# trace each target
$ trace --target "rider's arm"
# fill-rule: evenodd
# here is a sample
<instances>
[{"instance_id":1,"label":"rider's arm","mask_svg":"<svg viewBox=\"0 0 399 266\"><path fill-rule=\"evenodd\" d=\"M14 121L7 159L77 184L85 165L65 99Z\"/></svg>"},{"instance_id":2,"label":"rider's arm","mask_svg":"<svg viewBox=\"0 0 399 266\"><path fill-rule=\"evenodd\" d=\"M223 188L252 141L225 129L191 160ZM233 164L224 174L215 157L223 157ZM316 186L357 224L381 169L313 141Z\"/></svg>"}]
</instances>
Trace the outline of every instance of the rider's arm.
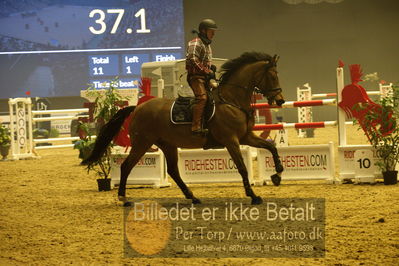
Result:
<instances>
[{"instance_id":1,"label":"rider's arm","mask_svg":"<svg viewBox=\"0 0 399 266\"><path fill-rule=\"evenodd\" d=\"M208 66L202 64L200 58L201 55L205 53L204 48L204 46L200 43L198 39L192 42L191 42L188 48L187 57L186 59L190 61L190 66L194 68L194 72L199 73L197 74L202 74L206 75L210 73L211 71Z\"/></svg>"}]
</instances>

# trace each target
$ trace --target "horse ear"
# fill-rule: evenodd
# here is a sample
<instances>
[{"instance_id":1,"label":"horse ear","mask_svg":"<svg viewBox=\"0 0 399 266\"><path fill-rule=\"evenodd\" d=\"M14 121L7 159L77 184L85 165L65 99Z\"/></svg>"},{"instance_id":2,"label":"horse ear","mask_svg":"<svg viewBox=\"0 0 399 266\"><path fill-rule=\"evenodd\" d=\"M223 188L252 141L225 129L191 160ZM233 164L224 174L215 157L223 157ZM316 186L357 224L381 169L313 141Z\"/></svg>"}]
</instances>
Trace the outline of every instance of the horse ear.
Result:
<instances>
[{"instance_id":1,"label":"horse ear","mask_svg":"<svg viewBox=\"0 0 399 266\"><path fill-rule=\"evenodd\" d=\"M273 57L273 64L276 65L280 57L279 55L275 54Z\"/></svg>"}]
</instances>

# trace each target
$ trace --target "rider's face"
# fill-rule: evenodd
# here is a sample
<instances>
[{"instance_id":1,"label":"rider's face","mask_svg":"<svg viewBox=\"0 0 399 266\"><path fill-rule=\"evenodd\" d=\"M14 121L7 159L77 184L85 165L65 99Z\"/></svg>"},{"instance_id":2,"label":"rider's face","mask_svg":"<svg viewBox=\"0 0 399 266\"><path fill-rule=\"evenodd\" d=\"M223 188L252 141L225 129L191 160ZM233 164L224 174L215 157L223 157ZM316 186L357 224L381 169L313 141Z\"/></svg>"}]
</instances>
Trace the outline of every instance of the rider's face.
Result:
<instances>
[{"instance_id":1,"label":"rider's face","mask_svg":"<svg viewBox=\"0 0 399 266\"><path fill-rule=\"evenodd\" d=\"M206 29L206 35L209 40L212 40L215 34L215 30L213 29Z\"/></svg>"}]
</instances>

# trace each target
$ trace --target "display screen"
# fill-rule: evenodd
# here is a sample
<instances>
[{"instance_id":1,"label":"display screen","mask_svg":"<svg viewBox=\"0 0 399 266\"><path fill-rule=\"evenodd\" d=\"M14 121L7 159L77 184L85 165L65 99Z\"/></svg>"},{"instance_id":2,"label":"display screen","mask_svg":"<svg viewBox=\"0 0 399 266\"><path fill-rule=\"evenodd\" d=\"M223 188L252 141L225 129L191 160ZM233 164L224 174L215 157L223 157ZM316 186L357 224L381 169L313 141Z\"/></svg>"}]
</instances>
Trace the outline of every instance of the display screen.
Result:
<instances>
[{"instance_id":1,"label":"display screen","mask_svg":"<svg viewBox=\"0 0 399 266\"><path fill-rule=\"evenodd\" d=\"M55 0L30 0L22 1L6 0L1 2L0 17L0 78L2 85L0 91L0 98L29 97L77 96L90 85L96 88L106 88L110 80L119 78L118 88L137 88L141 66L144 62L173 60L182 58L184 47L183 10L182 0Z\"/></svg>"}]
</instances>

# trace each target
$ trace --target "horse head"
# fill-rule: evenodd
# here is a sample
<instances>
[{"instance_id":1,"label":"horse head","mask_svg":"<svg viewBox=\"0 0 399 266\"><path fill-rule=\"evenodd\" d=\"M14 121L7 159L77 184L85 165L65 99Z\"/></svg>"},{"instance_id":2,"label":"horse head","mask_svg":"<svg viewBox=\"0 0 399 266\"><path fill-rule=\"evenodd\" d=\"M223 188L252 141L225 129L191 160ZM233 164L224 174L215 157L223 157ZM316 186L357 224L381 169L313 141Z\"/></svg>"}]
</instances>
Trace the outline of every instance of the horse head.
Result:
<instances>
[{"instance_id":1,"label":"horse head","mask_svg":"<svg viewBox=\"0 0 399 266\"><path fill-rule=\"evenodd\" d=\"M220 85L226 84L233 85L237 88L246 89L246 93L253 93L253 91L260 93L267 98L269 104L275 103L280 106L285 102L282 93L280 86L276 68L279 57L278 55L271 56L265 53L253 52L245 52L240 57L230 60L223 64L221 68L223 73L220 79L221 80Z\"/></svg>"},{"instance_id":2,"label":"horse head","mask_svg":"<svg viewBox=\"0 0 399 266\"><path fill-rule=\"evenodd\" d=\"M271 105L275 102L279 107L285 102L284 98L282 94L282 90L279 83L279 79L277 73L277 63L279 59L279 55L274 55L271 60L267 60L265 65L266 69L266 73L263 72L257 86L258 91L267 98L269 104Z\"/></svg>"}]
</instances>

